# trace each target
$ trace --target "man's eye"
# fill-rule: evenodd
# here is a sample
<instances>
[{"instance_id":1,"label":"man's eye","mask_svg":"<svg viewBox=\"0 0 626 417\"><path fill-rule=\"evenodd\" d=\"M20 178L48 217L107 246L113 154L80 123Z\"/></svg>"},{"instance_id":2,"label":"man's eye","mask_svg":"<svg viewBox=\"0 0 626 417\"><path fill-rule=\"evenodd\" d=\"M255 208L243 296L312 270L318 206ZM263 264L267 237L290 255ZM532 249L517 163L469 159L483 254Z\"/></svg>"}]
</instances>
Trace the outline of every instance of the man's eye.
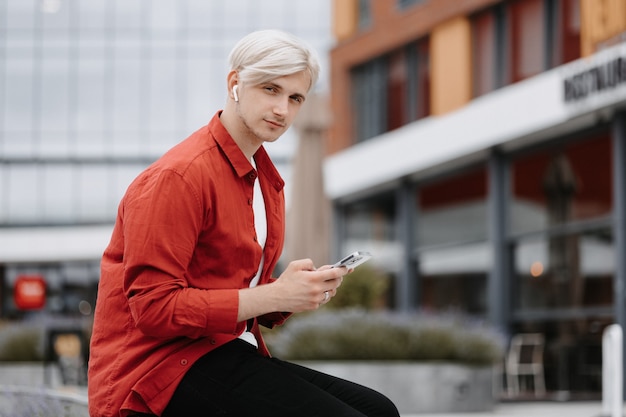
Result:
<instances>
[{"instance_id":1,"label":"man's eye","mask_svg":"<svg viewBox=\"0 0 626 417\"><path fill-rule=\"evenodd\" d=\"M302 97L296 96L292 96L291 98L298 103L302 103L303 101Z\"/></svg>"}]
</instances>

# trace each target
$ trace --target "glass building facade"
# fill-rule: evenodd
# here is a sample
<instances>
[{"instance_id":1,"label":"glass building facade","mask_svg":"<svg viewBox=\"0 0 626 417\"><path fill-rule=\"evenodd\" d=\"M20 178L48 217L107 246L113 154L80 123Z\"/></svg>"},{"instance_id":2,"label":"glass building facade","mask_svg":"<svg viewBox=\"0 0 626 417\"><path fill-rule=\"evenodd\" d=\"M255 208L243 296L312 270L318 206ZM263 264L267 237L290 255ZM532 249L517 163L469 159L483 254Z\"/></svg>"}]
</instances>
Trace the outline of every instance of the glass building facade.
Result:
<instances>
[{"instance_id":1,"label":"glass building facade","mask_svg":"<svg viewBox=\"0 0 626 417\"><path fill-rule=\"evenodd\" d=\"M100 231L112 226L119 201L129 182L145 167L172 146L206 123L226 100L227 55L236 41L251 31L270 28L287 30L305 39L318 51L324 69L331 41L329 1L283 0L262 1L252 0L207 1L203 0L0 0L0 233L6 235L3 245L17 251L8 236L23 243L25 253L0 256L1 310L2 315L16 315L11 289L18 276L35 274L46 277L49 294L59 301L47 304L46 309L58 312L71 312L78 308L73 298L93 300L98 275L98 258L88 255L72 256L70 248L58 259L48 254L43 242L55 242L55 232L101 227ZM289 131L285 137L267 148L285 179L289 179L291 158L297 145L294 135ZM90 283L88 292L75 298L70 293L80 287L76 282ZM324 70L317 88L325 90L326 78ZM66 243L61 239L51 245L61 250Z\"/></svg>"}]
</instances>

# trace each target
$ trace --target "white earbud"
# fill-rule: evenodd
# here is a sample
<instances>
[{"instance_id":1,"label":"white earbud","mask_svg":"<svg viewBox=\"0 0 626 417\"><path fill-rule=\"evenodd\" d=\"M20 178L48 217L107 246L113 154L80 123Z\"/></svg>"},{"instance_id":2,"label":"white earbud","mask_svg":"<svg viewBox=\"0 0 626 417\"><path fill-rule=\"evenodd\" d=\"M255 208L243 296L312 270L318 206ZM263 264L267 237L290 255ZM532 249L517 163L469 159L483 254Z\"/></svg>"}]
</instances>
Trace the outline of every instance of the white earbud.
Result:
<instances>
[{"instance_id":1,"label":"white earbud","mask_svg":"<svg viewBox=\"0 0 626 417\"><path fill-rule=\"evenodd\" d=\"M238 98L237 91L238 85L234 85L232 89L232 91L235 103L236 101L237 103L239 99Z\"/></svg>"}]
</instances>

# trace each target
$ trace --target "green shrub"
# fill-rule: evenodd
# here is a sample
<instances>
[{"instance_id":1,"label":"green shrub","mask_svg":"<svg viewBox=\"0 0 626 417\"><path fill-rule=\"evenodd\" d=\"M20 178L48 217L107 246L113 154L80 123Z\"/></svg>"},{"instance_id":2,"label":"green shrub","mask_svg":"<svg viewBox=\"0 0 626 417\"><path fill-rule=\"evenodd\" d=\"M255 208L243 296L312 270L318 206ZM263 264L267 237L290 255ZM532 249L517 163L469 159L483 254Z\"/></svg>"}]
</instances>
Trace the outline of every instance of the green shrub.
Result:
<instances>
[{"instance_id":1,"label":"green shrub","mask_svg":"<svg viewBox=\"0 0 626 417\"><path fill-rule=\"evenodd\" d=\"M21 328L17 326L7 326L0 329L0 361L14 361L18 362L41 361L43 360L42 338L41 329L33 327L27 327Z\"/></svg>"},{"instance_id":2,"label":"green shrub","mask_svg":"<svg viewBox=\"0 0 626 417\"><path fill-rule=\"evenodd\" d=\"M350 274L345 276L342 283L335 296L325 307L335 309L344 308L363 308L369 310L379 307L384 303L384 297L389 287L390 277L371 266L365 264L357 268Z\"/></svg>"},{"instance_id":3,"label":"green shrub","mask_svg":"<svg viewBox=\"0 0 626 417\"><path fill-rule=\"evenodd\" d=\"M445 361L475 365L489 365L501 359L503 350L503 339L498 333L486 326L458 316L401 315L388 312L373 312L360 309L345 309L343 310L321 310L313 314L292 317L280 331L275 333L267 340L272 350L277 356L291 360L397 360L420 361Z\"/></svg>"}]
</instances>

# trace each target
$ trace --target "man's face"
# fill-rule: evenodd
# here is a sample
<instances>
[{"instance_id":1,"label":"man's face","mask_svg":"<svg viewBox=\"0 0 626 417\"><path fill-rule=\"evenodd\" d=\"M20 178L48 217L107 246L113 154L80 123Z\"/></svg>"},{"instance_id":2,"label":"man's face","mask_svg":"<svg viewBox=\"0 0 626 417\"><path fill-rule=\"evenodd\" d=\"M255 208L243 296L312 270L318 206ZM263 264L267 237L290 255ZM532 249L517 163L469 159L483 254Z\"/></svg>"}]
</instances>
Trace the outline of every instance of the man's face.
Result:
<instances>
[{"instance_id":1,"label":"man's face","mask_svg":"<svg viewBox=\"0 0 626 417\"><path fill-rule=\"evenodd\" d=\"M260 145L264 142L272 142L279 138L289 127L303 104L311 82L309 74L303 71L294 74L277 78L269 82L256 85L247 84L239 87L239 100L236 106L237 113L243 125L243 132L250 141L256 142Z\"/></svg>"}]
</instances>

